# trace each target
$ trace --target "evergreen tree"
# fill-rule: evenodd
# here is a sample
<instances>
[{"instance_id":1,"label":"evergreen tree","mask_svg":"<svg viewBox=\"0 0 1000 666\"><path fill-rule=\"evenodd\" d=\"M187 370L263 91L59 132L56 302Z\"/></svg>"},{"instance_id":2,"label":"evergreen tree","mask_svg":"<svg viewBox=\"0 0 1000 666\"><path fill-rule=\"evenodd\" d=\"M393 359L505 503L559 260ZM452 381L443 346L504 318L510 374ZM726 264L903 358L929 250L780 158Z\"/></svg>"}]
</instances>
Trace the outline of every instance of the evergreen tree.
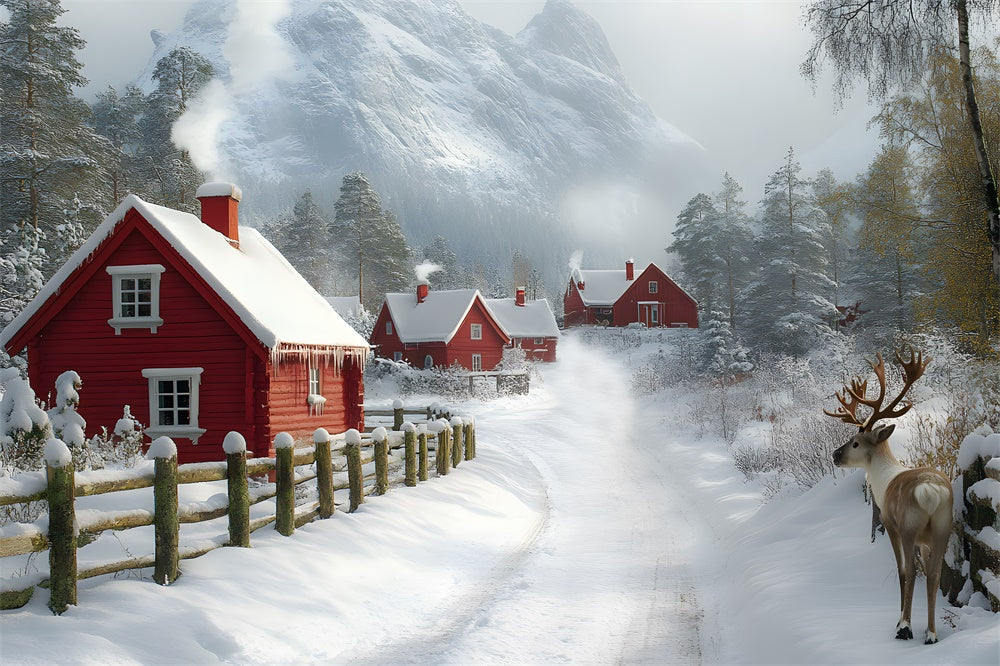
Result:
<instances>
[{"instance_id":1,"label":"evergreen tree","mask_svg":"<svg viewBox=\"0 0 1000 666\"><path fill-rule=\"evenodd\" d=\"M441 269L430 274L428 280L432 290L439 290L463 288L468 287L457 262L457 257L446 238L436 234L431 244L423 248L423 254L424 260L439 265Z\"/></svg>"},{"instance_id":2,"label":"evergreen tree","mask_svg":"<svg viewBox=\"0 0 1000 666\"><path fill-rule=\"evenodd\" d=\"M755 280L748 287L748 327L757 342L794 355L804 355L812 346L831 337L837 312L828 296L833 292L834 284L827 274L828 262L824 240L830 235L828 216L817 206L808 181L801 177L801 169L790 148L783 166L768 179L762 204L761 233L757 241L755 255L761 263Z\"/></svg>"},{"instance_id":3,"label":"evergreen tree","mask_svg":"<svg viewBox=\"0 0 1000 666\"><path fill-rule=\"evenodd\" d=\"M92 114L92 123L96 131L108 140L115 152L112 161L107 165L110 189L106 194L114 206L128 193L147 194L139 172L138 151L142 136L138 121L142 116L146 100L141 90L133 84L128 84L121 96L110 84L105 91L97 94L97 99L91 108Z\"/></svg>"},{"instance_id":4,"label":"evergreen tree","mask_svg":"<svg viewBox=\"0 0 1000 666\"><path fill-rule=\"evenodd\" d=\"M325 294L334 294L333 268L331 264L330 231L329 232L330 219L326 214L315 202L310 190L306 190L295 204L290 216L286 217L280 224L281 233L274 244L303 277L319 292Z\"/></svg>"},{"instance_id":5,"label":"evergreen tree","mask_svg":"<svg viewBox=\"0 0 1000 666\"><path fill-rule=\"evenodd\" d=\"M90 112L86 104L71 94L73 87L85 84L75 52L85 46L76 29L55 25L63 11L58 0L2 0L10 15L10 21L0 24L0 206L0 250L5 261L4 289L11 288L17 296L4 298L0 322L9 322L20 307L34 296L44 279L52 275L84 238L109 211L100 194L105 174L99 167L109 153L111 147L86 124Z\"/></svg>"},{"instance_id":6,"label":"evergreen tree","mask_svg":"<svg viewBox=\"0 0 1000 666\"><path fill-rule=\"evenodd\" d=\"M335 218L330 228L334 244L334 259L341 273L357 276L359 296L363 305L372 312L379 309L385 293L403 290L409 285L411 257L403 235L395 216L391 211L384 211L378 194L362 172L344 175L338 199L335 203Z\"/></svg>"},{"instance_id":7,"label":"evergreen tree","mask_svg":"<svg viewBox=\"0 0 1000 666\"><path fill-rule=\"evenodd\" d=\"M196 94L213 77L213 68L205 58L188 47L177 47L157 62L152 77L158 86L148 97L143 116L139 124L143 138L140 148L141 167L145 178L149 180L161 203L168 206L197 213L200 208L194 194L204 179L203 174L194 166L187 151L172 144L171 133L173 125L186 110Z\"/></svg>"},{"instance_id":8,"label":"evergreen tree","mask_svg":"<svg viewBox=\"0 0 1000 666\"><path fill-rule=\"evenodd\" d=\"M705 342L702 352L702 364L707 375L725 384L730 384L737 378L748 373L754 368L749 359L750 355L728 324L728 313L722 309L716 309L708 313L700 325Z\"/></svg>"},{"instance_id":9,"label":"evergreen tree","mask_svg":"<svg viewBox=\"0 0 1000 666\"><path fill-rule=\"evenodd\" d=\"M849 186L837 183L831 169L822 169L812 183L812 187L817 206L822 209L828 219L830 232L825 244L829 260L830 276L834 283L833 302L835 306L840 304L840 286L845 277L841 272L847 253L847 236L849 217L852 204Z\"/></svg>"},{"instance_id":10,"label":"evergreen tree","mask_svg":"<svg viewBox=\"0 0 1000 666\"><path fill-rule=\"evenodd\" d=\"M665 251L676 252L682 263L685 282L704 313L710 311L715 307L719 276L723 269L715 244L718 212L708 194L700 193L691 198L677 218L673 242Z\"/></svg>"},{"instance_id":11,"label":"evergreen tree","mask_svg":"<svg viewBox=\"0 0 1000 666\"><path fill-rule=\"evenodd\" d=\"M722 188L714 197L718 223L716 228L715 249L723 266L723 283L720 288L720 302L724 297L730 329L737 329L737 295L747 282L752 267L749 254L752 250L753 236L749 217L745 211L746 202L741 199L743 187L726 172L723 179Z\"/></svg>"}]
</instances>

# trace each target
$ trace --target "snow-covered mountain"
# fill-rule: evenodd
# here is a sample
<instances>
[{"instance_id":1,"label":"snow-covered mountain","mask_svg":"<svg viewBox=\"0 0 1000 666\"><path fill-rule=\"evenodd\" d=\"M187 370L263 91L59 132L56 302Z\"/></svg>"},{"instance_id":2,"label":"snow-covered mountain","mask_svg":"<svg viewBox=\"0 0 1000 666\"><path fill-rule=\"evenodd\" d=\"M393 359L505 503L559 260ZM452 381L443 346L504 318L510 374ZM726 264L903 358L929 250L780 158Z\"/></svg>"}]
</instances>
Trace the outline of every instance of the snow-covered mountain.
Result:
<instances>
[{"instance_id":1,"label":"snow-covered mountain","mask_svg":"<svg viewBox=\"0 0 1000 666\"><path fill-rule=\"evenodd\" d=\"M181 29L172 34L153 33L156 50L137 82L149 90L154 63L176 46L187 45L213 61L223 89L206 101L205 117L219 121L217 136L190 140L217 144L219 156L212 175L233 178L243 186L247 213L273 213L284 208L308 186L322 205L332 207L343 173L364 170L396 213L412 245L420 246L442 233L465 260L507 262L513 249L525 251L549 278L563 275L571 250L585 250L589 262L611 261L665 247L669 240L665 227L694 192L692 182L704 165L703 151L695 141L657 117L629 87L600 26L568 0L553 0L514 38L468 16L454 0L296 0L272 26L247 14L255 4L226 0L204 0L191 8ZM257 50L238 47L240 25L261 31L271 27L279 39L277 49L262 40ZM268 64L286 57L291 66L268 72Z\"/></svg>"}]
</instances>

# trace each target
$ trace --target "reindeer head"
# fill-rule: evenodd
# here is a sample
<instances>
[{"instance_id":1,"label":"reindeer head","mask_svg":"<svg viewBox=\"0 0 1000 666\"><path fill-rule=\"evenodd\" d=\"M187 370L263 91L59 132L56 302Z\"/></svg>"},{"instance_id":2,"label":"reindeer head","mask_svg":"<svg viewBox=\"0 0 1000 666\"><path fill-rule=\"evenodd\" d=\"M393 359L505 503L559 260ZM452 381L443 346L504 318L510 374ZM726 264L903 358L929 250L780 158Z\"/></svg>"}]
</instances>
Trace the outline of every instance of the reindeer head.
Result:
<instances>
[{"instance_id":1,"label":"reindeer head","mask_svg":"<svg viewBox=\"0 0 1000 666\"><path fill-rule=\"evenodd\" d=\"M923 373L931 358L923 359L922 353L915 352L910 345L910 361L904 361L897 350L895 357L903 371L904 385L899 394L883 409L886 387L884 361L879 353L875 362L865 359L872 368L879 382L878 396L867 398L867 380L862 381L860 376L855 377L849 386L845 385L843 392L834 393L841 405L835 412L824 410L825 414L859 427L859 432L833 454L834 464L841 467L867 467L875 450L886 442L894 429L893 425L874 427L879 420L902 417L913 405L908 399L900 404L910 387ZM864 405L873 410L863 422L855 413L859 405Z\"/></svg>"}]
</instances>

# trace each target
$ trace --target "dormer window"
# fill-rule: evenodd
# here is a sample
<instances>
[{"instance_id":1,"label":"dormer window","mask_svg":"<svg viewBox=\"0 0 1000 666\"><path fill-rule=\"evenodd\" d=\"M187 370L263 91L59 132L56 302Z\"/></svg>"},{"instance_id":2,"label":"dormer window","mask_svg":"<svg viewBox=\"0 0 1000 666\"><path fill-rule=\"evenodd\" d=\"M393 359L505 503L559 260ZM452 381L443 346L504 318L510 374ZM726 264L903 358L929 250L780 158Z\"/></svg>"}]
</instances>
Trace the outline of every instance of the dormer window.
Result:
<instances>
[{"instance_id":1,"label":"dormer window","mask_svg":"<svg viewBox=\"0 0 1000 666\"><path fill-rule=\"evenodd\" d=\"M116 334L120 334L122 328L148 328L153 334L163 322L159 315L160 278L165 269L161 264L147 265L109 266L105 269L112 279L112 293L113 307L112 318L107 321L115 330Z\"/></svg>"}]
</instances>

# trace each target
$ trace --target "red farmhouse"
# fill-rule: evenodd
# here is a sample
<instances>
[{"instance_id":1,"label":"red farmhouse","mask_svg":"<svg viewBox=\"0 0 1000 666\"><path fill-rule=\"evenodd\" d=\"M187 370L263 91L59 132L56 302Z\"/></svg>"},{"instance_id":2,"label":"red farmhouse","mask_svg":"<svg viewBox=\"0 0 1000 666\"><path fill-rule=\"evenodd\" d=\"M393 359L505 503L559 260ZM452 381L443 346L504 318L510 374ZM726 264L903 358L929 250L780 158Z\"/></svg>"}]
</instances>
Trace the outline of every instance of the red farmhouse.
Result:
<instances>
[{"instance_id":1,"label":"red farmhouse","mask_svg":"<svg viewBox=\"0 0 1000 666\"><path fill-rule=\"evenodd\" d=\"M698 327L697 302L654 264L650 264L636 277L634 273L634 264L631 259L626 261L625 270L588 270L574 269L564 296L565 326L592 324L608 326L625 326L631 323L640 323L648 327Z\"/></svg>"},{"instance_id":2,"label":"red farmhouse","mask_svg":"<svg viewBox=\"0 0 1000 666\"><path fill-rule=\"evenodd\" d=\"M517 287L515 298L497 299L484 299L487 305L511 340L511 345L522 349L529 360L552 362L556 361L556 346L560 335L555 318L546 299L526 301L524 287Z\"/></svg>"},{"instance_id":3,"label":"red farmhouse","mask_svg":"<svg viewBox=\"0 0 1000 666\"><path fill-rule=\"evenodd\" d=\"M458 364L472 371L492 370L501 360L503 347L510 343L510 339L484 301L478 290L448 290L431 292L426 282L417 285L416 293L387 293L370 338L371 345L377 348L377 355L399 361L405 361L416 367L426 368Z\"/></svg>"},{"instance_id":4,"label":"red farmhouse","mask_svg":"<svg viewBox=\"0 0 1000 666\"><path fill-rule=\"evenodd\" d=\"M126 403L152 438L165 435L175 439L181 463L225 458L221 444L228 430L242 433L253 456L267 455L279 430L302 436L321 426L334 431L363 426L363 364L369 346L256 230L238 226L239 187L213 182L198 189L203 218L158 206L130 194L0 336L0 341L11 355L27 349L30 382L38 395L50 394L57 375L70 368L84 379L80 412L88 422L88 436L118 420Z\"/></svg>"}]
</instances>

